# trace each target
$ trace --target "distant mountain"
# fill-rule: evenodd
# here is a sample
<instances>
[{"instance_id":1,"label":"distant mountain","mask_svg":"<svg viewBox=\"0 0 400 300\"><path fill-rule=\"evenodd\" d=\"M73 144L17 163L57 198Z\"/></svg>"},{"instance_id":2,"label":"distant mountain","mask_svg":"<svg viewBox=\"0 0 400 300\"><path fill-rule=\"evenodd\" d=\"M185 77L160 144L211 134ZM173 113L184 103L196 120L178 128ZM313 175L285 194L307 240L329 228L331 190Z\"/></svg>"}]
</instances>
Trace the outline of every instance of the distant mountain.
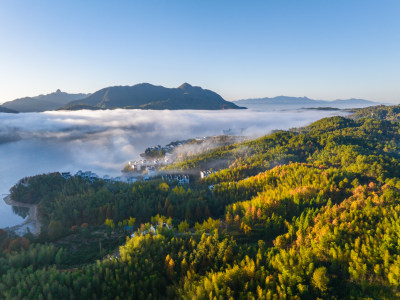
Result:
<instances>
[{"instance_id":1,"label":"distant mountain","mask_svg":"<svg viewBox=\"0 0 400 300\"><path fill-rule=\"evenodd\" d=\"M250 108L259 109L275 109L280 108L287 109L310 108L322 107L343 108L341 109L350 108L361 108L371 106L379 105L383 103L379 103L362 99L353 99L328 101L324 100L315 100L305 97L297 97L279 96L271 98L266 97L266 98L249 99L233 101L233 103Z\"/></svg>"},{"instance_id":2,"label":"distant mountain","mask_svg":"<svg viewBox=\"0 0 400 300\"><path fill-rule=\"evenodd\" d=\"M172 110L183 109L218 110L225 109L238 109L241 108L231 102L225 100L215 92L185 83L177 88L167 88L160 86L155 86L147 83L143 83L132 86L117 86L104 88L83 99L73 101L67 104L63 109L76 109L77 105L83 105L87 108L94 107L92 108L111 109L119 108L132 109L153 109L157 110L164 109L168 109Z\"/></svg>"},{"instance_id":3,"label":"distant mountain","mask_svg":"<svg viewBox=\"0 0 400 300\"><path fill-rule=\"evenodd\" d=\"M0 113L18 113L17 111L10 109L7 108L0 105Z\"/></svg>"},{"instance_id":4,"label":"distant mountain","mask_svg":"<svg viewBox=\"0 0 400 300\"><path fill-rule=\"evenodd\" d=\"M34 97L27 97L14 100L3 103L3 107L14 110L20 112L39 112L57 109L64 106L68 103L75 100L87 97L90 94L70 94L57 90L56 92L49 94L45 95L41 95Z\"/></svg>"}]
</instances>

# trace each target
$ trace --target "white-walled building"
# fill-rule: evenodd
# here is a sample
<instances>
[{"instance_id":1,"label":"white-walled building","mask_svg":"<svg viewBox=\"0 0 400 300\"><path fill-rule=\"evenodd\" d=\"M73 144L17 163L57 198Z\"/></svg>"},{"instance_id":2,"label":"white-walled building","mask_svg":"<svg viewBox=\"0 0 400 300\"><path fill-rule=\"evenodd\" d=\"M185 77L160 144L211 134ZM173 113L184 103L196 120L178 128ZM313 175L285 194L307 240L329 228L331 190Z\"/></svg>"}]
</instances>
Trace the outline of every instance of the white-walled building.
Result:
<instances>
[{"instance_id":1,"label":"white-walled building","mask_svg":"<svg viewBox=\"0 0 400 300\"><path fill-rule=\"evenodd\" d=\"M163 175L162 178L163 181L174 182L178 182L178 186L179 185L189 184L190 183L190 179L189 175L184 175L178 174L170 175L166 174L168 175Z\"/></svg>"},{"instance_id":2,"label":"white-walled building","mask_svg":"<svg viewBox=\"0 0 400 300\"><path fill-rule=\"evenodd\" d=\"M202 179L208 177L212 174L216 172L211 170L206 170L204 171L200 171L200 178Z\"/></svg>"}]
</instances>

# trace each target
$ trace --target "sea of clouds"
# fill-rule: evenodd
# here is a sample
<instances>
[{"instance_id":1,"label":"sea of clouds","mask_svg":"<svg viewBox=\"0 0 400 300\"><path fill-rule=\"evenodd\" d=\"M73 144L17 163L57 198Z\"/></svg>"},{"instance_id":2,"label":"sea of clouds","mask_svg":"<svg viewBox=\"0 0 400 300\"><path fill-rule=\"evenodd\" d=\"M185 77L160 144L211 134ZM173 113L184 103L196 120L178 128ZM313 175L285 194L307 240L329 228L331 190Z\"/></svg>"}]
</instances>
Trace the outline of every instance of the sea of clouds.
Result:
<instances>
[{"instance_id":1,"label":"sea of clouds","mask_svg":"<svg viewBox=\"0 0 400 300\"><path fill-rule=\"evenodd\" d=\"M82 169L90 167L100 170L119 171L128 160L135 159L147 147L159 144L163 145L176 140L222 134L223 130L232 129L238 132L244 127L243 134L254 137L264 135L275 129L288 129L294 127L303 126L323 117L330 116L338 112L301 110L295 111L284 111L262 112L249 110L195 111L189 110L181 111L119 110L62 112L29 113L17 114L0 114L0 153L2 158L11 156L24 157L37 160L44 163L48 160L56 160L54 166L60 166L63 170L69 166L74 169ZM30 169L29 163L24 168ZM29 162L35 166L34 161Z\"/></svg>"}]
</instances>

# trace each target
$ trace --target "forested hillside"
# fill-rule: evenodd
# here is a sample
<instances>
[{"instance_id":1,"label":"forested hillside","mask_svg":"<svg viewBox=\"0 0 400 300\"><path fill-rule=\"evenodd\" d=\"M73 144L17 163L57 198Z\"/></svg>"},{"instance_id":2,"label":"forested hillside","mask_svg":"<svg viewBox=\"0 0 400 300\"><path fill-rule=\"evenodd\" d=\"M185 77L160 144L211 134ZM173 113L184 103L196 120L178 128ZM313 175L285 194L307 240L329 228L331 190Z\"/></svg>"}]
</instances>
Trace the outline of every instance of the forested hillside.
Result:
<instances>
[{"instance_id":1,"label":"forested hillside","mask_svg":"<svg viewBox=\"0 0 400 300\"><path fill-rule=\"evenodd\" d=\"M356 119L363 118L373 118L383 120L396 121L400 121L400 105L395 106L391 106L379 105L379 106L364 108L366 109L355 109L355 112L352 117Z\"/></svg>"},{"instance_id":2,"label":"forested hillside","mask_svg":"<svg viewBox=\"0 0 400 300\"><path fill-rule=\"evenodd\" d=\"M76 177L66 180L57 173L32 177L22 181L10 190L13 200L38 203L42 224L41 234L37 237L30 235L20 239L0 232L0 299L336 299L393 299L400 298L400 138L400 125L389 113L378 119L368 110L359 111L356 118L333 117L320 120L304 128L277 132L255 140L216 148L169 167L165 172L214 169L211 175L203 179L193 177L190 185L178 186L176 182L164 182L160 179L132 184L85 181Z\"/></svg>"}]
</instances>

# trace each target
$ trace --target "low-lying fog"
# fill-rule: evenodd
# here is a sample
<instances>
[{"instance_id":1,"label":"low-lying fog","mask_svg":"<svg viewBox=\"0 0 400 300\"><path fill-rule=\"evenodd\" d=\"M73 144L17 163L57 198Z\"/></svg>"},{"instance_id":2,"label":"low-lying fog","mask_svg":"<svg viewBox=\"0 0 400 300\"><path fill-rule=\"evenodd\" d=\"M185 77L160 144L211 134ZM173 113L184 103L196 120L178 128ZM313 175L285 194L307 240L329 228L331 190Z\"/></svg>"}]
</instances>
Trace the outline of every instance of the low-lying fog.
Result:
<instances>
[{"instance_id":1,"label":"low-lying fog","mask_svg":"<svg viewBox=\"0 0 400 300\"><path fill-rule=\"evenodd\" d=\"M223 130L244 128L243 134L256 137L266 134L275 129L286 129L306 125L321 118L345 113L334 111L312 111L308 110L263 112L248 110L203 111L173 111L127 110L119 110L30 113L12 114L0 113L0 194L6 194L11 186L23 177L54 171L69 171L74 173L79 170L91 170L102 176L106 174L117 176L128 161L139 157L146 147L167 144L172 141L201 136L219 135ZM0 228L20 223L22 219L11 213L11 209L0 200Z\"/></svg>"}]
</instances>

